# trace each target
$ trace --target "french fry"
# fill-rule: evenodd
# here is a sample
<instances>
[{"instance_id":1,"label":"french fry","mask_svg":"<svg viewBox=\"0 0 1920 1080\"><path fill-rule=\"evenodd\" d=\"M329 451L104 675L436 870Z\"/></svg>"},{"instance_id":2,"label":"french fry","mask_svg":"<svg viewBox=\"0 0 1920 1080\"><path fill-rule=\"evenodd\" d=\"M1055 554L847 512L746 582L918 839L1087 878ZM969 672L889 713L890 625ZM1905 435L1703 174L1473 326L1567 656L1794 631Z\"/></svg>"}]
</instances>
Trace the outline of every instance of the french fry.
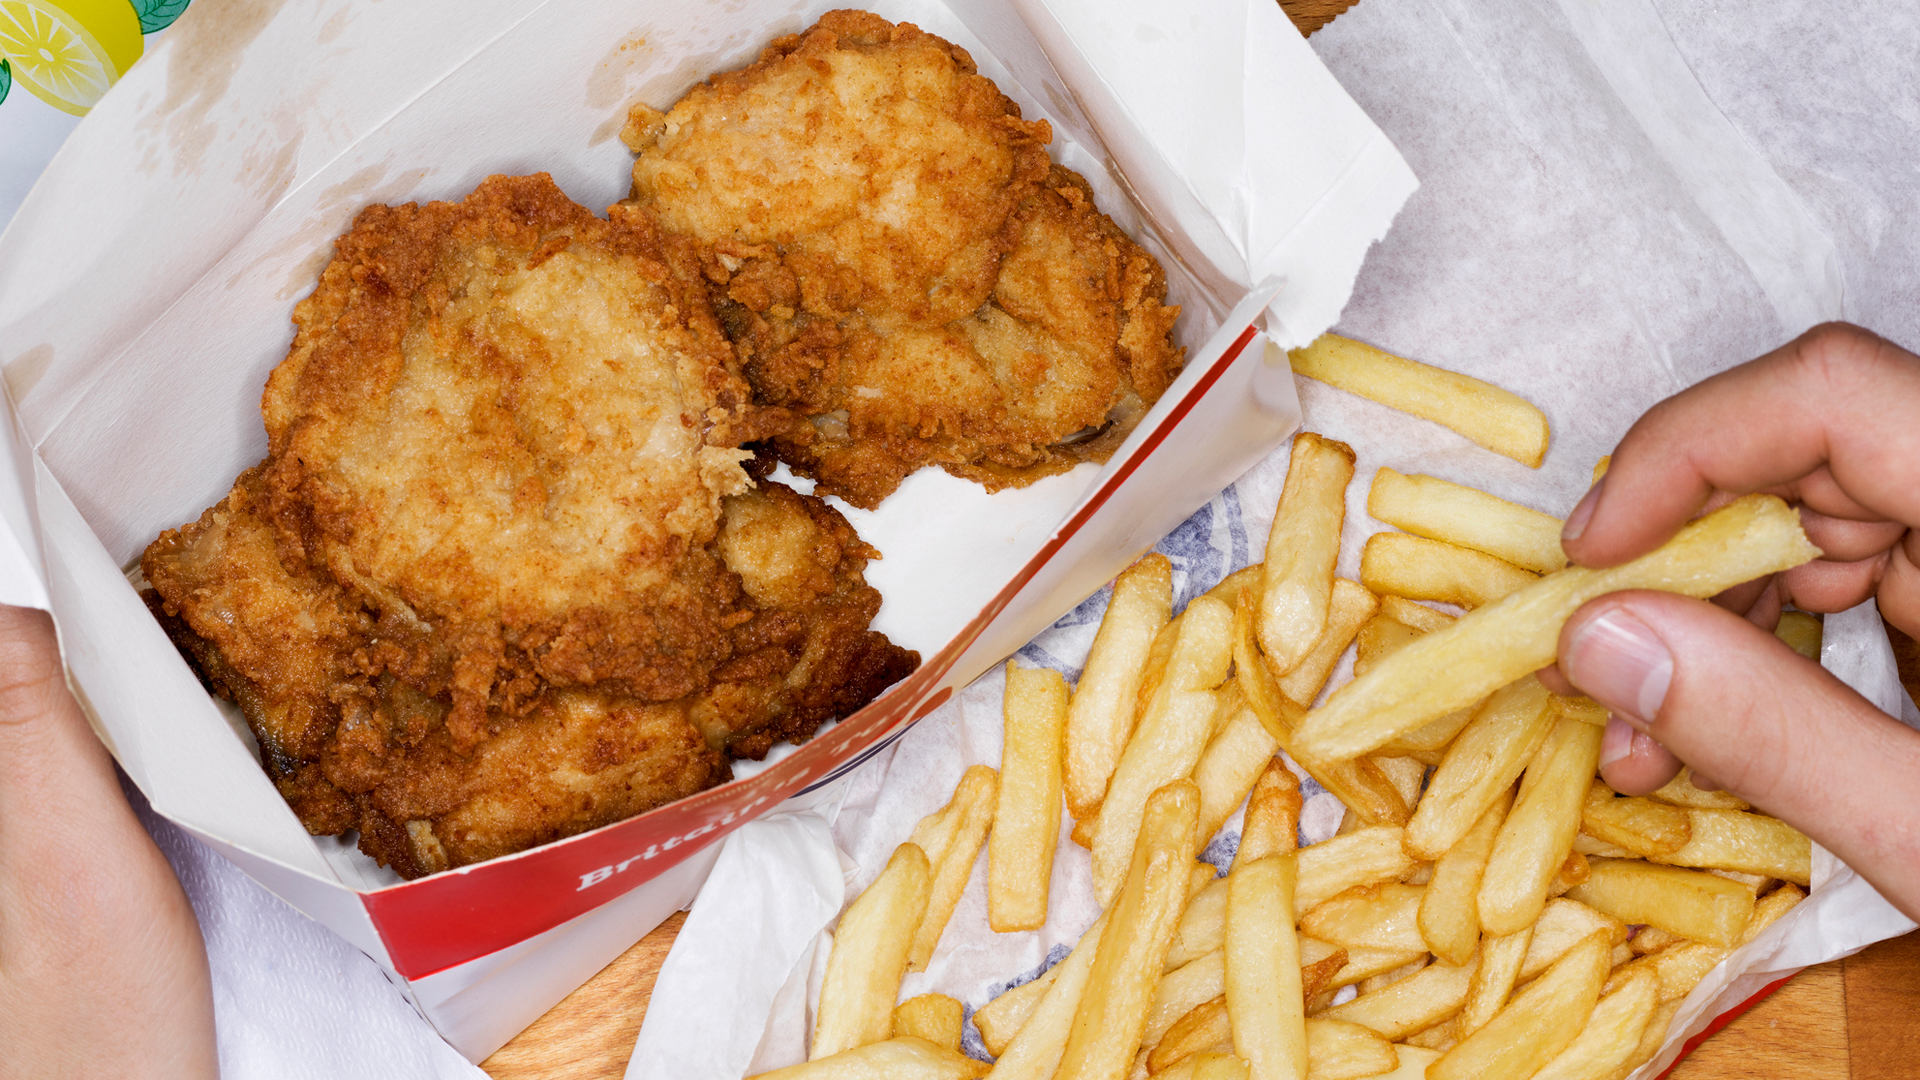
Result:
<instances>
[{"instance_id":1,"label":"french fry","mask_svg":"<svg viewBox=\"0 0 1920 1080\"><path fill-rule=\"evenodd\" d=\"M1398 1065L1398 1055L1389 1041L1360 1024L1310 1017L1305 1024L1308 1061L1306 1080L1356 1080L1392 1071Z\"/></svg>"},{"instance_id":2,"label":"french fry","mask_svg":"<svg viewBox=\"0 0 1920 1080\"><path fill-rule=\"evenodd\" d=\"M1733 810L1688 809L1690 837L1684 846L1650 859L1675 866L1722 869L1783 879L1804 886L1810 884L1811 840L1788 824L1764 815Z\"/></svg>"},{"instance_id":3,"label":"french fry","mask_svg":"<svg viewBox=\"0 0 1920 1080\"><path fill-rule=\"evenodd\" d=\"M1477 947L1481 934L1477 902L1480 883L1496 836L1511 804L1510 794L1502 792L1493 806L1489 807L1469 831L1434 864L1434 874L1423 896L1418 915L1418 927L1430 951L1449 964L1464 965Z\"/></svg>"},{"instance_id":4,"label":"french fry","mask_svg":"<svg viewBox=\"0 0 1920 1080\"><path fill-rule=\"evenodd\" d=\"M1184 913L1166 961L1169 971L1216 951L1223 947L1227 888L1226 878L1218 878L1191 898Z\"/></svg>"},{"instance_id":5,"label":"french fry","mask_svg":"<svg viewBox=\"0 0 1920 1080\"><path fill-rule=\"evenodd\" d=\"M1608 712L1604 706L1584 696L1566 697L1555 695L1553 699L1553 707L1559 717L1570 719L1575 719L1593 726L1605 728L1608 718Z\"/></svg>"},{"instance_id":6,"label":"french fry","mask_svg":"<svg viewBox=\"0 0 1920 1080\"><path fill-rule=\"evenodd\" d=\"M1279 745L1241 695L1236 693L1232 697L1236 704L1226 723L1207 745L1194 769L1192 778L1201 791L1202 800L1200 816L1196 831L1203 844L1213 836L1247 797L1263 771L1274 757Z\"/></svg>"},{"instance_id":7,"label":"french fry","mask_svg":"<svg viewBox=\"0 0 1920 1080\"><path fill-rule=\"evenodd\" d=\"M1748 495L1688 524L1669 542L1650 554L1609 569L1568 568L1539 580L1500 601L1472 611L1452 625L1423 636L1339 690L1305 718L1293 734L1294 756L1339 761L1371 752L1391 738L1470 703L1555 660L1560 626L1585 602L1604 593L1648 587L1693 596L1709 596L1744 581L1797 566L1821 555L1801 530L1796 512L1774 496Z\"/></svg>"},{"instance_id":8,"label":"french fry","mask_svg":"<svg viewBox=\"0 0 1920 1080\"><path fill-rule=\"evenodd\" d=\"M1272 758L1249 794L1239 846L1236 851L1234 866L1276 854L1291 852L1298 846L1298 825L1303 803L1298 780L1279 758Z\"/></svg>"},{"instance_id":9,"label":"french fry","mask_svg":"<svg viewBox=\"0 0 1920 1080\"><path fill-rule=\"evenodd\" d=\"M1416 600L1431 600L1474 609L1490 604L1540 579L1538 575L1476 550L1405 533L1381 532L1369 538L1362 549L1361 582L1369 591Z\"/></svg>"},{"instance_id":10,"label":"french fry","mask_svg":"<svg viewBox=\"0 0 1920 1080\"><path fill-rule=\"evenodd\" d=\"M1143 1044L1153 1046L1162 1041L1173 1024L1202 1004L1225 994L1225 957L1222 949L1216 948L1203 956L1165 973L1157 983L1142 1035ZM1212 1043L1196 1044L1195 1049L1202 1049ZM1219 884L1225 886L1225 879L1220 879Z\"/></svg>"},{"instance_id":11,"label":"french fry","mask_svg":"<svg viewBox=\"0 0 1920 1080\"><path fill-rule=\"evenodd\" d=\"M1232 1038L1226 998L1223 994L1198 1005L1174 1022L1148 1055L1147 1067L1149 1074L1157 1074L1194 1055Z\"/></svg>"},{"instance_id":12,"label":"french fry","mask_svg":"<svg viewBox=\"0 0 1920 1080\"><path fill-rule=\"evenodd\" d=\"M1321 993L1361 982L1368 978L1402 967L1421 958L1425 953L1412 950L1389 950L1338 946L1302 935L1301 942L1303 968L1316 968L1333 956L1344 954L1347 959L1319 989Z\"/></svg>"},{"instance_id":13,"label":"french fry","mask_svg":"<svg viewBox=\"0 0 1920 1080\"><path fill-rule=\"evenodd\" d=\"M1345 490L1353 475L1354 453L1349 446L1304 431L1293 440L1287 474L1266 547L1258 629L1259 643L1277 673L1284 675L1305 658L1326 625L1345 508Z\"/></svg>"},{"instance_id":14,"label":"french fry","mask_svg":"<svg viewBox=\"0 0 1920 1080\"><path fill-rule=\"evenodd\" d=\"M1393 355L1377 348L1327 333L1308 346L1289 353L1295 372L1451 429L1483 447L1537 469L1543 459L1549 437L1546 417L1538 408L1506 390L1471 377Z\"/></svg>"},{"instance_id":15,"label":"french fry","mask_svg":"<svg viewBox=\"0 0 1920 1080\"><path fill-rule=\"evenodd\" d=\"M1068 708L1064 786L1068 806L1074 818L1083 818L1098 805L1134 726L1137 698L1146 658L1156 634L1169 621L1171 605L1171 563L1164 555L1151 552L1115 578L1112 596Z\"/></svg>"},{"instance_id":16,"label":"french fry","mask_svg":"<svg viewBox=\"0 0 1920 1080\"><path fill-rule=\"evenodd\" d=\"M1398 1066L1390 1072L1376 1075L1375 1080L1424 1080L1427 1067L1441 1056L1442 1051L1408 1043L1394 1044L1393 1049L1397 1052Z\"/></svg>"},{"instance_id":17,"label":"french fry","mask_svg":"<svg viewBox=\"0 0 1920 1080\"><path fill-rule=\"evenodd\" d=\"M1596 463L1592 471L1591 483L1597 483L1605 475L1610 466L1611 455L1603 455Z\"/></svg>"},{"instance_id":18,"label":"french fry","mask_svg":"<svg viewBox=\"0 0 1920 1080\"><path fill-rule=\"evenodd\" d=\"M1625 1064L1639 1046L1642 1034L1656 1006L1656 980L1650 975L1642 974L1625 981L1600 999L1578 1036L1533 1076L1533 1080L1606 1080Z\"/></svg>"},{"instance_id":19,"label":"french fry","mask_svg":"<svg viewBox=\"0 0 1920 1080\"><path fill-rule=\"evenodd\" d=\"M1620 921L1577 902L1563 897L1550 900L1533 926L1518 977L1519 981L1530 980L1550 966L1574 946L1597 933L1606 933L1609 946L1625 943L1628 939L1628 927Z\"/></svg>"},{"instance_id":20,"label":"french fry","mask_svg":"<svg viewBox=\"0 0 1920 1080\"><path fill-rule=\"evenodd\" d=\"M1523 772L1556 723L1549 707L1549 693L1531 674L1492 695L1450 745L1442 762L1429 779L1426 792L1408 822L1406 841L1409 854L1420 860L1436 860L1461 839Z\"/></svg>"},{"instance_id":21,"label":"french fry","mask_svg":"<svg viewBox=\"0 0 1920 1080\"><path fill-rule=\"evenodd\" d=\"M1249 1068L1246 1062L1232 1054L1208 1052L1195 1055L1188 1060L1188 1073L1183 1077L1169 1074L1169 1080L1248 1080Z\"/></svg>"},{"instance_id":22,"label":"french fry","mask_svg":"<svg viewBox=\"0 0 1920 1080\"><path fill-rule=\"evenodd\" d=\"M923 819L915 828L909 840L927 854L933 875L924 915L915 932L909 957L908 971L919 971L925 968L966 885L992 822L998 789L998 774L988 766L975 765L965 771L947 807Z\"/></svg>"},{"instance_id":23,"label":"french fry","mask_svg":"<svg viewBox=\"0 0 1920 1080\"><path fill-rule=\"evenodd\" d=\"M1731 953L1731 949L1698 942L1684 942L1633 960L1615 969L1608 985L1609 990L1641 972L1650 972L1656 980L1658 1001L1663 1002L1676 1001L1688 995L1705 976Z\"/></svg>"},{"instance_id":24,"label":"french fry","mask_svg":"<svg viewBox=\"0 0 1920 1080\"><path fill-rule=\"evenodd\" d=\"M973 1021L989 1053L996 1057L1001 1055L1033 1013L1059 976L1061 965L1055 964L1037 978L1005 991L974 1012Z\"/></svg>"},{"instance_id":25,"label":"french fry","mask_svg":"<svg viewBox=\"0 0 1920 1080\"><path fill-rule=\"evenodd\" d=\"M949 996L935 993L916 996L894 1008L893 1021L894 1036L916 1036L936 1045L955 1051L960 1049L964 1016L961 1002Z\"/></svg>"},{"instance_id":26,"label":"french fry","mask_svg":"<svg viewBox=\"0 0 1920 1080\"><path fill-rule=\"evenodd\" d=\"M1476 962L1471 956L1468 965L1455 966L1444 962L1431 964L1382 988L1370 991L1320 1014L1323 1018L1360 1023L1394 1042L1454 1016L1465 1003Z\"/></svg>"},{"instance_id":27,"label":"french fry","mask_svg":"<svg viewBox=\"0 0 1920 1080\"><path fill-rule=\"evenodd\" d=\"M1225 1001L1236 1055L1248 1062L1253 1080L1302 1080L1309 1070L1299 943L1295 930L1294 888L1297 875L1295 857L1290 851L1243 863L1237 861L1230 875L1225 949L1226 963Z\"/></svg>"},{"instance_id":28,"label":"french fry","mask_svg":"<svg viewBox=\"0 0 1920 1080\"><path fill-rule=\"evenodd\" d=\"M1421 955L1412 961L1396 969L1369 977L1356 985L1356 993L1363 996L1402 980L1427 967L1431 963L1432 957Z\"/></svg>"},{"instance_id":29,"label":"french fry","mask_svg":"<svg viewBox=\"0 0 1920 1080\"><path fill-rule=\"evenodd\" d=\"M1646 796L1650 799L1688 808L1742 810L1750 809L1750 804L1723 790L1706 791L1692 784L1690 768L1683 767L1673 780Z\"/></svg>"},{"instance_id":30,"label":"french fry","mask_svg":"<svg viewBox=\"0 0 1920 1080\"><path fill-rule=\"evenodd\" d=\"M1588 835L1640 856L1650 858L1673 854L1685 847L1692 834L1687 810L1645 798L1618 797L1604 782L1596 779L1591 784L1583 804L1581 830Z\"/></svg>"},{"instance_id":31,"label":"french fry","mask_svg":"<svg viewBox=\"0 0 1920 1080\"><path fill-rule=\"evenodd\" d=\"M1356 640L1355 676L1363 674L1375 664L1422 634L1450 623L1452 617L1398 597L1381 597L1381 609L1362 629ZM1403 753L1426 754L1443 750L1471 719L1474 708L1462 708L1397 736L1380 748L1387 754ZM1403 614L1415 620L1411 623L1399 617Z\"/></svg>"},{"instance_id":32,"label":"french fry","mask_svg":"<svg viewBox=\"0 0 1920 1080\"><path fill-rule=\"evenodd\" d=\"M854 1047L827 1057L812 1059L805 1063L760 1074L752 1080L970 1080L987 1075L990 1065L915 1036L908 1035Z\"/></svg>"},{"instance_id":33,"label":"french fry","mask_svg":"<svg viewBox=\"0 0 1920 1080\"><path fill-rule=\"evenodd\" d=\"M1632 934L1629 943L1632 951L1637 955L1645 955L1673 945L1684 943L1685 939L1669 931L1649 925L1641 927Z\"/></svg>"},{"instance_id":34,"label":"french fry","mask_svg":"<svg viewBox=\"0 0 1920 1080\"><path fill-rule=\"evenodd\" d=\"M998 791L988 845L988 907L990 927L999 933L1040 928L1046 921L1053 857L1057 845L1062 797L1062 755L1069 694L1060 673L1046 669L1018 669L1009 662L1004 705L1004 739Z\"/></svg>"},{"instance_id":35,"label":"french fry","mask_svg":"<svg viewBox=\"0 0 1920 1080\"><path fill-rule=\"evenodd\" d=\"M1654 924L1694 941L1725 947L1735 945L1754 910L1754 897L1743 885L1703 872L1630 860L1591 859L1591 878L1565 895L1629 924Z\"/></svg>"},{"instance_id":36,"label":"french fry","mask_svg":"<svg viewBox=\"0 0 1920 1080\"><path fill-rule=\"evenodd\" d=\"M1590 857L1602 857L1619 858L1636 857L1635 853L1624 848L1597 839L1583 832L1575 837L1573 848L1575 853Z\"/></svg>"},{"instance_id":37,"label":"french fry","mask_svg":"<svg viewBox=\"0 0 1920 1080\"><path fill-rule=\"evenodd\" d=\"M1295 903L1303 910L1316 906L1351 888L1398 880L1413 870L1414 865L1404 848L1404 830L1395 826L1366 826L1348 834L1300 849L1298 860L1299 873Z\"/></svg>"},{"instance_id":38,"label":"french fry","mask_svg":"<svg viewBox=\"0 0 1920 1080\"><path fill-rule=\"evenodd\" d=\"M1305 912L1299 920L1302 934L1339 946L1422 953L1427 950L1417 925L1417 915L1425 887L1389 883L1350 889Z\"/></svg>"},{"instance_id":39,"label":"french fry","mask_svg":"<svg viewBox=\"0 0 1920 1080\"><path fill-rule=\"evenodd\" d=\"M1576 721L1561 718L1529 766L1512 807L1497 836L1482 879L1477 905L1484 932L1499 935L1512 933L1535 920L1543 908L1554 877L1571 853L1572 840L1579 828L1586 783L1597 767L1602 730Z\"/></svg>"},{"instance_id":40,"label":"french fry","mask_svg":"<svg viewBox=\"0 0 1920 1080\"><path fill-rule=\"evenodd\" d=\"M1760 933L1799 903L1807 894L1790 883L1757 900L1754 913L1743 932L1739 944L1743 946L1757 938Z\"/></svg>"},{"instance_id":41,"label":"french fry","mask_svg":"<svg viewBox=\"0 0 1920 1080\"><path fill-rule=\"evenodd\" d=\"M1261 656L1253 634L1255 615L1250 599L1243 592L1233 625L1235 680L1246 701L1282 749L1290 751L1294 727L1307 712L1282 691ZM1309 775L1369 824L1405 824L1409 808L1383 772L1368 759L1317 764L1293 755Z\"/></svg>"},{"instance_id":42,"label":"french fry","mask_svg":"<svg viewBox=\"0 0 1920 1080\"><path fill-rule=\"evenodd\" d=\"M1195 855L1194 832L1200 795L1191 781L1177 780L1154 792L1148 799L1136 833L1134 857L1108 911L1109 917L1056 1075L1062 1080L1085 1080L1123 1075L1134 1059L1166 956L1187 898L1190 865Z\"/></svg>"},{"instance_id":43,"label":"french fry","mask_svg":"<svg viewBox=\"0 0 1920 1080\"><path fill-rule=\"evenodd\" d=\"M1050 971L1054 981L1002 1051L998 1053L991 1073L998 1080L1050 1080L1055 1074L1072 1031L1110 915L1102 913L1082 936L1071 953Z\"/></svg>"},{"instance_id":44,"label":"french fry","mask_svg":"<svg viewBox=\"0 0 1920 1080\"><path fill-rule=\"evenodd\" d=\"M1403 474L1385 466L1377 470L1369 492L1368 513L1376 519L1418 536L1476 550L1541 575L1562 569L1568 564L1560 543L1561 521L1553 516L1503 500L1480 490L1427 476Z\"/></svg>"},{"instance_id":45,"label":"french fry","mask_svg":"<svg viewBox=\"0 0 1920 1080\"><path fill-rule=\"evenodd\" d=\"M1326 622L1311 648L1292 670L1279 677L1278 683L1282 692L1296 702L1309 703L1317 698L1338 662L1361 628L1377 608L1378 601L1372 592L1359 584L1344 578L1335 578L1332 585Z\"/></svg>"},{"instance_id":46,"label":"french fry","mask_svg":"<svg viewBox=\"0 0 1920 1080\"><path fill-rule=\"evenodd\" d=\"M1296 906L1304 911L1354 887L1396 881L1412 871L1415 863L1405 854L1402 829L1394 826L1370 826L1299 850L1297 860ZM1184 963L1220 948L1224 940L1226 881L1222 879L1213 882L1191 900L1169 956L1169 966Z\"/></svg>"},{"instance_id":47,"label":"french fry","mask_svg":"<svg viewBox=\"0 0 1920 1080\"><path fill-rule=\"evenodd\" d=\"M1340 971L1347 966L1349 955L1345 948L1335 948L1333 953L1311 963L1302 962L1302 1000L1310 1000L1322 991L1333 984Z\"/></svg>"},{"instance_id":48,"label":"french fry","mask_svg":"<svg viewBox=\"0 0 1920 1080\"><path fill-rule=\"evenodd\" d=\"M1387 595L1379 598L1378 613L1423 633L1431 633L1457 621L1455 616L1420 603L1396 596Z\"/></svg>"},{"instance_id":49,"label":"french fry","mask_svg":"<svg viewBox=\"0 0 1920 1080\"><path fill-rule=\"evenodd\" d=\"M1639 1045L1609 1080L1624 1080L1632 1071L1651 1059L1658 1053L1665 1041L1665 1037L1682 1002L1676 1000L1658 1004L1643 1030Z\"/></svg>"},{"instance_id":50,"label":"french fry","mask_svg":"<svg viewBox=\"0 0 1920 1080\"><path fill-rule=\"evenodd\" d=\"M1504 1008L1514 986L1530 944L1533 928L1529 927L1517 933L1500 937L1484 937L1481 942L1479 963L1470 982L1468 996L1455 1022L1455 1038L1462 1040L1481 1028Z\"/></svg>"},{"instance_id":51,"label":"french fry","mask_svg":"<svg viewBox=\"0 0 1920 1080\"><path fill-rule=\"evenodd\" d=\"M1802 611L1790 610L1782 613L1775 630L1776 635L1802 656L1817 663L1819 661L1823 637L1823 625L1817 617Z\"/></svg>"},{"instance_id":52,"label":"french fry","mask_svg":"<svg viewBox=\"0 0 1920 1080\"><path fill-rule=\"evenodd\" d=\"M1416 804L1423 788L1427 767L1425 763L1409 757L1379 755L1372 758L1373 762L1385 775L1407 805L1412 806Z\"/></svg>"},{"instance_id":53,"label":"french fry","mask_svg":"<svg viewBox=\"0 0 1920 1080\"><path fill-rule=\"evenodd\" d=\"M1380 660L1426 632L1406 624L1378 610L1362 627L1355 640L1356 656L1354 666L1355 676L1362 674Z\"/></svg>"},{"instance_id":54,"label":"french fry","mask_svg":"<svg viewBox=\"0 0 1920 1080\"><path fill-rule=\"evenodd\" d=\"M1745 886L1758 897L1775 879L1766 875L1753 874L1718 868L1705 868L1709 873L1738 882Z\"/></svg>"},{"instance_id":55,"label":"french fry","mask_svg":"<svg viewBox=\"0 0 1920 1080\"><path fill-rule=\"evenodd\" d=\"M1095 894L1102 904L1110 907L1129 870L1143 809L1151 794L1165 784L1189 777L1213 734L1216 699L1212 689L1227 677L1232 658L1232 611L1205 596L1193 600L1181 617L1177 637L1162 683L1139 723L1110 779L1095 827L1092 847Z\"/></svg>"},{"instance_id":56,"label":"french fry","mask_svg":"<svg viewBox=\"0 0 1920 1080\"><path fill-rule=\"evenodd\" d=\"M1072 952L1037 981L1050 983L1034 1004L1014 1003L996 1025L1009 1033L1002 1049L988 1048L998 1058L993 1073L1002 1080L1049 1080L1055 1075L1081 1002L1109 915L1103 912L1082 936ZM1188 869L1187 886L1189 897L1200 892L1211 875L1211 868L1197 863ZM1213 973L1213 988L1196 1001L1219 994L1224 977L1223 960ZM976 1026L980 1025L982 1011L974 1013Z\"/></svg>"},{"instance_id":57,"label":"french fry","mask_svg":"<svg viewBox=\"0 0 1920 1080\"><path fill-rule=\"evenodd\" d=\"M1403 1068L1407 1059L1404 1049L1409 1046L1430 1050L1432 1057L1423 1060L1421 1072L1415 1075L1423 1078L1425 1065L1459 1042L1455 1036L1456 1020L1451 1018L1407 1037L1396 1045L1396 1050L1401 1050ZM1393 1076L1401 1075L1396 1071Z\"/></svg>"},{"instance_id":58,"label":"french fry","mask_svg":"<svg viewBox=\"0 0 1920 1080\"><path fill-rule=\"evenodd\" d=\"M1428 1080L1503 1080L1530 1077L1576 1038L1593 1012L1609 970L1608 959L1611 948L1604 934L1597 934L1573 948L1542 975L1519 990L1499 1013L1428 1067Z\"/></svg>"},{"instance_id":59,"label":"french fry","mask_svg":"<svg viewBox=\"0 0 1920 1080\"><path fill-rule=\"evenodd\" d=\"M892 1015L915 931L927 907L933 876L927 856L916 844L905 843L896 848L882 874L842 913L821 990L809 1061L888 1039L891 1033Z\"/></svg>"}]
</instances>

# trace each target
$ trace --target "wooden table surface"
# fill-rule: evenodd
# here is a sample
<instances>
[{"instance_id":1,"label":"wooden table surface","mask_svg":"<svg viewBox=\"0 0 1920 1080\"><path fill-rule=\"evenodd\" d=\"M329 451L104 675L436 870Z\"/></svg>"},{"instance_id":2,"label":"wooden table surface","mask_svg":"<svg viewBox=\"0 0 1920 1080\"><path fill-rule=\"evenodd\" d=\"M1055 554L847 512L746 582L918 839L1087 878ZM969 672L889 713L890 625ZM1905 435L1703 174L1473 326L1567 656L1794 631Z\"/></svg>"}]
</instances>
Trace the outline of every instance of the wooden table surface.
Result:
<instances>
[{"instance_id":1,"label":"wooden table surface","mask_svg":"<svg viewBox=\"0 0 1920 1080\"><path fill-rule=\"evenodd\" d=\"M1810 968L1703 1044L1671 1073L1672 1080L1901 1080L1920 1075L1920 933L1876 944L1854 957ZM685 919L684 912L670 918L481 1065L494 1080L615 1080L623 1077L658 971ZM1356 0L1280 0L1281 6L1304 33L1311 34L1353 4ZM1920 647L1899 632L1890 630L1903 680L1911 692L1920 686Z\"/></svg>"}]
</instances>

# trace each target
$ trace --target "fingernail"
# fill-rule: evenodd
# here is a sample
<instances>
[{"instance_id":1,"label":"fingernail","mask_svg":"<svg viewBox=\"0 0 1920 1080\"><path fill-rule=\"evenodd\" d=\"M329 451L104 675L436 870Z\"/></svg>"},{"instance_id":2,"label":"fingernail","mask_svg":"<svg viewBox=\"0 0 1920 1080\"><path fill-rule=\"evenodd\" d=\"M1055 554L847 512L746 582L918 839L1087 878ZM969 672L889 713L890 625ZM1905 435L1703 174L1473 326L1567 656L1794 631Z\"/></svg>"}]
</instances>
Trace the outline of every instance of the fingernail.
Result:
<instances>
[{"instance_id":1,"label":"fingernail","mask_svg":"<svg viewBox=\"0 0 1920 1080\"><path fill-rule=\"evenodd\" d=\"M1568 516L1563 526L1562 535L1563 541L1577 540L1585 530L1593 513L1605 480L1605 475L1595 482Z\"/></svg>"},{"instance_id":2,"label":"fingernail","mask_svg":"<svg viewBox=\"0 0 1920 1080\"><path fill-rule=\"evenodd\" d=\"M1638 720L1642 726L1656 718L1672 679L1673 660L1663 641L1639 620L1615 609L1590 620L1577 631L1560 660L1560 667L1572 683L1630 723Z\"/></svg>"},{"instance_id":3,"label":"fingernail","mask_svg":"<svg viewBox=\"0 0 1920 1080\"><path fill-rule=\"evenodd\" d=\"M1607 766L1631 756L1635 730L1620 718L1615 716L1610 716L1605 726L1598 764L1599 770L1604 770Z\"/></svg>"}]
</instances>

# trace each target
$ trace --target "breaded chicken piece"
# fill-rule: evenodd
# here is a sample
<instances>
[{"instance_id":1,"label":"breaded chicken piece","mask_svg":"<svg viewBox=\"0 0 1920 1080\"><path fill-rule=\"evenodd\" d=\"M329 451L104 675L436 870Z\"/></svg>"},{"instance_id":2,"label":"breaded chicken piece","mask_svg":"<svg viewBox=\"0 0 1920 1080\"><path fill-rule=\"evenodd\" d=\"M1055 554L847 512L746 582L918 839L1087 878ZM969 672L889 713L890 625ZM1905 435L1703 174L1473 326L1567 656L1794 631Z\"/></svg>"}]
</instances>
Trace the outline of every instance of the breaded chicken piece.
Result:
<instances>
[{"instance_id":1,"label":"breaded chicken piece","mask_svg":"<svg viewBox=\"0 0 1920 1080\"><path fill-rule=\"evenodd\" d=\"M726 501L716 547L746 596L742 620L728 632L730 656L697 692L659 703L601 689L546 688L523 709L487 713L488 738L463 751L448 726L449 694L429 695L376 665L382 627L362 599L324 573L288 568L266 518L262 467L244 472L227 498L189 525L163 533L142 558L149 605L213 692L237 704L257 739L267 773L309 830L319 836L358 830L361 850L408 878L508 854L623 819L729 779L728 757L761 757L777 741L806 739L822 722L854 712L917 665L917 657L867 628L880 599L861 574L870 552L826 503L767 481Z\"/></svg>"},{"instance_id":2,"label":"breaded chicken piece","mask_svg":"<svg viewBox=\"0 0 1920 1080\"><path fill-rule=\"evenodd\" d=\"M1020 121L1018 107L978 74L965 51L932 35L861 12L840 11L805 33L777 40L752 67L712 77L664 114L636 105L623 135L637 152L632 200L705 245L716 308L738 350L757 399L806 418L770 441L780 458L819 483L816 490L871 509L915 469L934 463L997 491L1109 456L1179 370L1182 355L1167 338L1179 308L1164 306L1165 278L1156 261L1096 210L1084 179L1046 160L1047 125Z\"/></svg>"},{"instance_id":3,"label":"breaded chicken piece","mask_svg":"<svg viewBox=\"0 0 1920 1080\"><path fill-rule=\"evenodd\" d=\"M162 534L142 557L152 608L214 692L240 705L275 785L316 835L358 830L363 850L409 877L502 855L618 820L728 779L730 757L762 757L776 740L808 738L821 722L856 710L918 663L868 626L880 602L862 574L871 552L825 503L754 479L771 465L739 447L788 421L750 402L685 241L661 232L641 209L618 206L604 222L566 199L546 176L488 179L465 202L368 208L340 241L315 293L296 308L297 337L263 397L270 455L196 522Z\"/></svg>"},{"instance_id":4,"label":"breaded chicken piece","mask_svg":"<svg viewBox=\"0 0 1920 1080\"><path fill-rule=\"evenodd\" d=\"M429 693L451 690L455 741L464 748L485 737L488 708L519 709L546 686L605 686L647 701L672 700L695 690L728 654L726 638L740 600L711 550L723 498L747 489L740 443L761 433L746 385L729 370L730 352L709 311L690 250L631 208L617 208L607 222L571 202L543 175L490 178L463 202L367 208L340 240L315 292L296 308L293 350L269 379L262 405L269 441L266 509L289 561L321 569L366 600L393 632L383 662Z\"/></svg>"}]
</instances>

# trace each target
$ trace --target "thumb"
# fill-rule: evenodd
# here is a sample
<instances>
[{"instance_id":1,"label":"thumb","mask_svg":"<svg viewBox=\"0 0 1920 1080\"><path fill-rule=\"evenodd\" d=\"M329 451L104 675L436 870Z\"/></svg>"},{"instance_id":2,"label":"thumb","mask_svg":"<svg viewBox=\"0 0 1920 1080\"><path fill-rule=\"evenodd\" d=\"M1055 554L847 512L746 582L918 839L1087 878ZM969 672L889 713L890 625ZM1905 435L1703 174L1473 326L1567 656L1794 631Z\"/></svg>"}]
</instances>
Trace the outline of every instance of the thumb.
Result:
<instances>
[{"instance_id":1,"label":"thumb","mask_svg":"<svg viewBox=\"0 0 1920 1080\"><path fill-rule=\"evenodd\" d=\"M1920 909L1920 735L1879 711L1849 687L1746 619L1706 602L1665 593L1638 591L1608 595L1583 606L1561 631L1559 668L1569 681L1698 771L1748 802L1796 826L1846 861L1911 917Z\"/></svg>"}]
</instances>

